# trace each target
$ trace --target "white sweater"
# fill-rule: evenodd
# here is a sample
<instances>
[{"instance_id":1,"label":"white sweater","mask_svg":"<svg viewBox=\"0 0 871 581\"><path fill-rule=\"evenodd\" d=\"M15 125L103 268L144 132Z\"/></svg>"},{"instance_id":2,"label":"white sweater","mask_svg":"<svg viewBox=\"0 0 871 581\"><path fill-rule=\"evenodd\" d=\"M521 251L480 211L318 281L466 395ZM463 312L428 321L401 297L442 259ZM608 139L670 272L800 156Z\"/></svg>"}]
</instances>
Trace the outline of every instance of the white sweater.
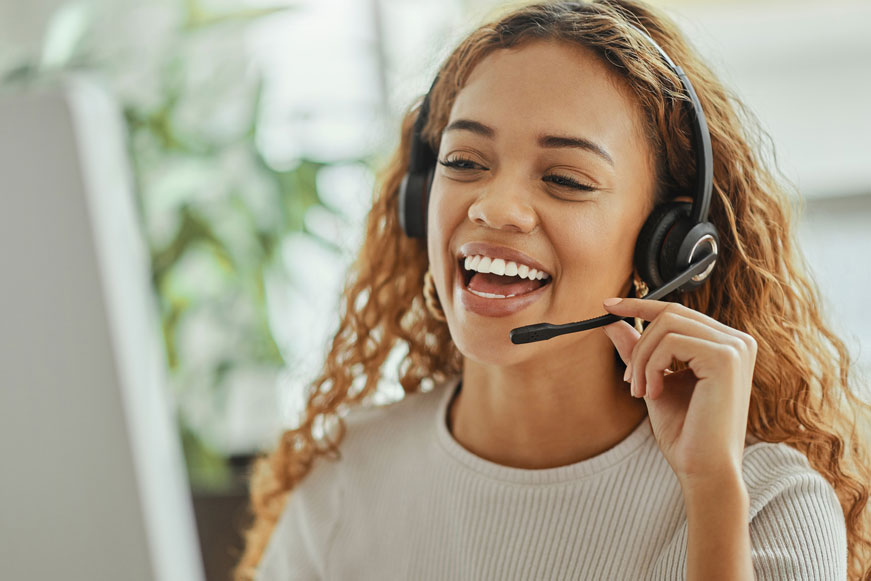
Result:
<instances>
[{"instance_id":1,"label":"white sweater","mask_svg":"<svg viewBox=\"0 0 871 581\"><path fill-rule=\"evenodd\" d=\"M319 457L304 480L291 492L258 568L258 581L313 579L346 580L530 580L553 579L616 580L669 580L686 578L687 522L680 485L658 447L647 417L624 441L596 456L568 466L532 470L502 466L474 455L455 441L446 426L447 406L458 380L454 379L426 392L414 394L388 406L352 409L345 418L347 429L337 461ZM847 563L846 524L833 487L809 465L805 456L785 444L757 442L745 447L742 473L750 495L749 523L756 580L845 580Z\"/></svg>"}]
</instances>

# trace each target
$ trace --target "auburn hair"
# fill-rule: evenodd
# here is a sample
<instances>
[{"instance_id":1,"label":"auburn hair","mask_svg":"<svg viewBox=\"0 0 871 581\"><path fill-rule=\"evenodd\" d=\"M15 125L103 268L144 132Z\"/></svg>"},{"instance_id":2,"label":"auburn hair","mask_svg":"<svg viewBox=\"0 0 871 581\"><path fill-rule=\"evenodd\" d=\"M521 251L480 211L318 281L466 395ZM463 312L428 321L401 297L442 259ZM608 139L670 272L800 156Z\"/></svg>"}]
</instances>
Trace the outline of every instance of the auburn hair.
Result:
<instances>
[{"instance_id":1,"label":"auburn hair","mask_svg":"<svg viewBox=\"0 0 871 581\"><path fill-rule=\"evenodd\" d=\"M707 118L713 150L713 191L709 216L720 236L719 259L707 282L693 292L667 297L752 336L758 343L748 421L748 433L765 442L782 442L806 455L811 466L832 485L840 501L847 528L850 579L871 579L871 538L868 502L871 473L868 449L871 406L854 392L853 356L824 319L819 289L794 238L797 214L789 195L792 188L775 167L771 141L751 112L715 76L671 20L648 5L626 0L604 0L578 3L546 2L516 6L470 33L446 59L431 93L429 116L422 137L437 151L454 100L474 67L494 51L537 40L562 42L589 48L628 85L643 114L645 130L656 158L657 204L672 196L691 194L694 165L688 111L679 79L638 29L646 31L684 71L694 87ZM340 305L340 321L319 376L306 388L306 407L297 427L284 431L273 450L257 457L250 478L250 505L254 520L245 532L245 549L234 571L236 581L251 579L291 490L306 476L318 456L336 457L345 432L342 416L376 392L389 355L399 350L398 380L405 394L420 392L461 372L463 360L444 323L434 319L424 307L423 280L428 264L425 243L405 236L398 221L397 191L408 166L413 126L420 108L420 98L403 114L400 144L378 176L361 250L349 270ZM672 369L686 368L677 361Z\"/></svg>"}]
</instances>

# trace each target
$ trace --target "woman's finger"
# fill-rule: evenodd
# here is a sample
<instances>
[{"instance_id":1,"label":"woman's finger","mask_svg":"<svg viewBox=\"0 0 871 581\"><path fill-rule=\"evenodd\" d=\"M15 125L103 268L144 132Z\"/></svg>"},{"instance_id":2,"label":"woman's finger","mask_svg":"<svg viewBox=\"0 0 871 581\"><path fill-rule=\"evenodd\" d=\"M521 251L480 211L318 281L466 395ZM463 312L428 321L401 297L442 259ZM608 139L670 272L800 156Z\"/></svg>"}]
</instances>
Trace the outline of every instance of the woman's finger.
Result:
<instances>
[{"instance_id":1,"label":"woman's finger","mask_svg":"<svg viewBox=\"0 0 871 581\"><path fill-rule=\"evenodd\" d=\"M722 332L712 326L698 320L680 315L672 311L664 311L647 327L634 347L631 358L632 375L635 379L636 393L640 396L647 394L647 379L646 374L650 357L653 352L668 334L679 334L703 340L711 344L727 345L738 348L740 341L737 337ZM688 361L689 359L682 359L678 358L679 361ZM696 374L698 379L705 378Z\"/></svg>"}]
</instances>

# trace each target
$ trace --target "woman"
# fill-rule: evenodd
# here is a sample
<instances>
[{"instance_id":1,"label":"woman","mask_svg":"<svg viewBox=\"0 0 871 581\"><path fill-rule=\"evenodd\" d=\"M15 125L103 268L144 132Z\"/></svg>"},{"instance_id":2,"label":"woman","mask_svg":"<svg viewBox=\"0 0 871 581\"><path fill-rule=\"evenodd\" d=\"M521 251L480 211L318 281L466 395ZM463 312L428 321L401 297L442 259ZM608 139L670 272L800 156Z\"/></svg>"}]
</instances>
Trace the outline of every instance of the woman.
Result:
<instances>
[{"instance_id":1,"label":"woman","mask_svg":"<svg viewBox=\"0 0 871 581\"><path fill-rule=\"evenodd\" d=\"M869 578L868 459L862 434L870 408L849 389L849 353L820 317L817 292L794 250L788 198L761 160L759 141L739 104L712 75L669 20L638 3L610 0L588 4L548 3L521 8L474 31L447 59L424 106L405 115L399 150L385 172L368 221L366 238L345 290L340 324L322 374L313 384L302 425L283 434L276 451L258 461L251 482L254 520L236 578L435 579L844 579ZM698 152L686 90L653 41L687 73L707 118L714 164L709 220L718 233L716 265L694 290L642 301L651 274L639 272L636 243L650 214L668 203L693 201ZM422 139L438 154L428 191L425 242L402 233L398 191L410 164L413 126L422 114ZM604 314L617 315L610 325L518 346L509 339L512 329L545 321L563 323ZM406 395L399 403L367 410L361 403L377 390L389 353L402 349L398 378Z\"/></svg>"}]
</instances>

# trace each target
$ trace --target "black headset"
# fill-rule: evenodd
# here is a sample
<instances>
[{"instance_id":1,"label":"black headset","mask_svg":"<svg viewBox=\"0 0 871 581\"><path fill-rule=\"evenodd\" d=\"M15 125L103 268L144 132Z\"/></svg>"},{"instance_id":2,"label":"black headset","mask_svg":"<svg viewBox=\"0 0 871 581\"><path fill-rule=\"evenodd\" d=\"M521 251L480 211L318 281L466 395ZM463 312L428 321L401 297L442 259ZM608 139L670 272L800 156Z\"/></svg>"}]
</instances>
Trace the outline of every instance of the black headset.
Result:
<instances>
[{"instance_id":1,"label":"black headset","mask_svg":"<svg viewBox=\"0 0 871 581\"><path fill-rule=\"evenodd\" d=\"M692 144L697 164L692 203L671 201L659 205L652 210L638 236L634 253L634 264L639 275L652 291L644 299L657 300L674 291L686 292L697 288L709 277L717 258L719 239L715 226L707 220L712 191L712 152L709 132L703 110L691 83L685 74L649 35L637 29L659 53L681 82L684 91L691 101ZM440 76L439 72L421 106L414 126L408 171L402 180L398 193L399 220L405 235L414 238L426 238L427 208L430 190L438 156L420 134L428 119L430 95ZM558 335L586 330L610 324L622 319L612 313L591 319L560 325L541 323L511 330L510 337L515 344L545 340ZM707 245L708 252L700 252Z\"/></svg>"}]
</instances>

